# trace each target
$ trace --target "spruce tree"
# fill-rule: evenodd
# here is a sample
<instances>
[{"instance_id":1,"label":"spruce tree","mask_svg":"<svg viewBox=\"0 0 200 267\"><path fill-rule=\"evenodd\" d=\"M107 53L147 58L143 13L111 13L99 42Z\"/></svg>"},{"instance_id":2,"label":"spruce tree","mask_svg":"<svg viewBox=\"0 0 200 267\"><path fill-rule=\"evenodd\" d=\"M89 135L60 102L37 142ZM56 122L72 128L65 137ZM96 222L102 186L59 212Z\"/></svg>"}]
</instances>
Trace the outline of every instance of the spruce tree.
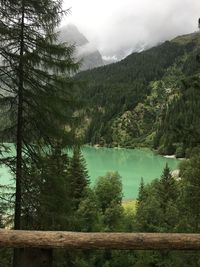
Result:
<instances>
[{"instance_id":1,"label":"spruce tree","mask_svg":"<svg viewBox=\"0 0 200 267\"><path fill-rule=\"evenodd\" d=\"M60 22L63 12L61 7L62 1L58 0L57 1L45 0L41 1L27 0L16 1L10 0L1 0L0 40L1 61L0 70L1 96L2 103L6 103L14 115L12 127L13 133L13 141L16 145L15 169L14 170L16 177L16 193L15 210L14 229L21 229L20 216L21 218L21 190L23 179L23 168L26 164L24 160L24 155L37 160L37 152L33 144L37 139L37 145L42 147L52 145L52 140L57 139L62 136L65 129L61 125L70 125L69 119L72 113L71 96L70 91L73 85L70 73L77 68L72 59L73 48L60 44L56 44L56 36L54 32L55 28ZM4 130L5 133L12 128Z\"/></svg>"},{"instance_id":2,"label":"spruce tree","mask_svg":"<svg viewBox=\"0 0 200 267\"><path fill-rule=\"evenodd\" d=\"M181 204L182 205L184 206L184 210L186 214L187 217L188 229L193 232L200 232L200 196L199 192L200 188L200 153L199 149L194 149L190 160L183 162L180 167L180 174L183 179L182 184L183 182L183 200Z\"/></svg>"},{"instance_id":3,"label":"spruce tree","mask_svg":"<svg viewBox=\"0 0 200 267\"><path fill-rule=\"evenodd\" d=\"M168 164L166 164L166 165L161 176L160 182L159 185L159 196L161 205L161 209L162 207L165 212L167 204L170 201L175 201L177 194L176 182L174 178L173 178L171 174L170 169L168 166Z\"/></svg>"},{"instance_id":4,"label":"spruce tree","mask_svg":"<svg viewBox=\"0 0 200 267\"><path fill-rule=\"evenodd\" d=\"M0 23L0 101L8 110L8 114L10 121L9 127L2 129L1 136L11 136L12 140L16 147L16 156L5 158L2 162L10 167L16 178L16 184L14 225L14 229L21 229L22 201L22 189L25 183L25 178L29 173L30 160L38 166L40 159L37 152L39 147L45 154L45 149L49 147L56 147L59 142L59 150L69 145L73 135L72 131L74 123L73 112L72 90L74 85L71 74L77 70L78 66L72 58L73 48L56 42L57 36L54 32L60 22L62 17L65 13L62 9L62 0L44 0L40 1L30 0L22 0L18 1L10 0L0 0L0 7L1 14ZM15 257L13 266L17 266L17 261Z\"/></svg>"},{"instance_id":5,"label":"spruce tree","mask_svg":"<svg viewBox=\"0 0 200 267\"><path fill-rule=\"evenodd\" d=\"M139 188L138 197L137 199L138 203L139 204L146 199L147 195L145 188L144 180L142 176L141 178L140 184Z\"/></svg>"},{"instance_id":6,"label":"spruce tree","mask_svg":"<svg viewBox=\"0 0 200 267\"><path fill-rule=\"evenodd\" d=\"M89 183L89 178L87 170L85 161L81 153L80 147L78 146L74 147L73 156L71 159L70 164L69 174L70 172L71 190L71 197L73 200L74 204L74 208L77 209L80 203L81 199L84 195L84 191Z\"/></svg>"},{"instance_id":7,"label":"spruce tree","mask_svg":"<svg viewBox=\"0 0 200 267\"><path fill-rule=\"evenodd\" d=\"M22 225L23 229L54 230L69 230L71 221L72 203L70 196L69 160L65 150L61 155L57 155L56 151L51 149L48 155L41 154L40 159L40 164L31 163L29 169L29 175L24 174L25 180L22 189Z\"/></svg>"}]
</instances>

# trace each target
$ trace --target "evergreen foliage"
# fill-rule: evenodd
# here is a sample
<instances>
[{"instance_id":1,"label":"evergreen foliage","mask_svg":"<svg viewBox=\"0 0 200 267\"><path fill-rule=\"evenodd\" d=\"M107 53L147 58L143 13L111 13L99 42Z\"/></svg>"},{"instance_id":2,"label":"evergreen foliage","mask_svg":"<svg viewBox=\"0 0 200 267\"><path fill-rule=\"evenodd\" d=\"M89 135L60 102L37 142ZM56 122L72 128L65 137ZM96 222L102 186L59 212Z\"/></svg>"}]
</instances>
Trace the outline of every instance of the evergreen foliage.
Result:
<instances>
[{"instance_id":1,"label":"evergreen foliage","mask_svg":"<svg viewBox=\"0 0 200 267\"><path fill-rule=\"evenodd\" d=\"M89 181L89 178L88 173L86 168L86 164L84 159L81 153L81 151L79 147L75 147L73 152L73 156L70 162L69 173L70 171L70 183L71 199L73 199L75 207L75 209L77 209L80 203L80 202L84 195L84 191L88 185Z\"/></svg>"},{"instance_id":2,"label":"evergreen foliage","mask_svg":"<svg viewBox=\"0 0 200 267\"><path fill-rule=\"evenodd\" d=\"M190 76L198 75L200 66L195 57L199 54L199 45L200 33L194 33L188 35L182 36L140 53L134 53L121 61L110 65L79 73L76 79L87 81L85 89L79 91L80 98L85 100L85 109L87 113L84 123L85 142L88 143L114 147L120 146L133 148L137 146L149 146L158 149L161 154L175 154L179 157L184 157L186 148L193 146L200 141L198 139L198 94L197 83L191 82L196 87L192 89ZM195 95L197 98L192 100ZM192 117L192 121L188 118Z\"/></svg>"},{"instance_id":3,"label":"evergreen foliage","mask_svg":"<svg viewBox=\"0 0 200 267\"><path fill-rule=\"evenodd\" d=\"M58 164L59 170L54 167L53 160L54 155L49 156L47 150L61 149L72 144L74 121L73 114L75 106L72 96L73 81L71 75L79 66L72 61L73 47L67 47L63 44L57 44L54 29L59 24L62 14L61 1L25 1L8 1L1 1L1 23L0 27L1 41L0 45L1 55L0 77L1 87L1 102L6 108L10 121L7 128L2 128L1 137L8 133L16 146L16 156L1 159L4 164L8 165L16 178L14 229L44 229L63 228L60 221L60 216L65 216L70 205L69 201L61 202L62 195L70 196L66 191L66 186L63 171L63 167ZM17 266L18 256L14 253L14 266ZM49 195L53 187L57 195ZM61 160L56 155L55 163ZM59 205L59 214L55 215L57 210ZM43 216L44 210L47 216ZM60 180L58 184L57 175ZM28 198L30 202L26 203Z\"/></svg>"},{"instance_id":4,"label":"evergreen foliage","mask_svg":"<svg viewBox=\"0 0 200 267\"><path fill-rule=\"evenodd\" d=\"M186 150L190 148L191 149L198 146L200 142L199 136L200 122L199 118L200 102L199 96L200 92L200 79L199 75L195 75L184 79L181 87L179 96L175 97L168 106L166 111L163 115L158 128L156 135L154 144L157 149L159 147L160 152L166 154L175 154L180 157L186 157Z\"/></svg>"},{"instance_id":5,"label":"evergreen foliage","mask_svg":"<svg viewBox=\"0 0 200 267\"><path fill-rule=\"evenodd\" d=\"M164 168L162 176L161 176L159 188L160 200L162 208L162 209L166 211L166 208L169 202L171 201L172 203L176 201L177 195L177 188L175 179L172 176L170 172L170 170L167 164L166 164L165 168Z\"/></svg>"},{"instance_id":6,"label":"evergreen foliage","mask_svg":"<svg viewBox=\"0 0 200 267\"><path fill-rule=\"evenodd\" d=\"M109 173L102 177L99 177L93 188L85 188L77 210L70 214L68 206L64 212L65 201L70 201L64 193L65 189L57 190L57 188L61 188L56 182L64 184L63 178L66 182L70 182L69 175L70 158L65 155L60 158L61 164L57 170L56 158L51 155L48 160L41 161L41 165L50 163L49 173L46 174L42 173L42 168L38 171L34 178L40 173L43 185L40 187L46 191L41 190L38 198L40 201L39 207L47 209L47 215L42 208L38 218L36 213L33 214L36 220L40 217L39 221L43 223L42 229L58 229L93 232L99 231L148 232L199 232L199 178L200 167L199 160L200 157L198 148L190 159L182 162L180 168L180 174L181 180L175 181L171 174L169 167L166 165L160 178L155 180L150 184L145 184L141 178L141 183L138 198L136 213L126 210L122 203L122 186L119 174L115 173ZM114 266L118 267L125 266L143 266L147 267L156 266L164 266L168 267L179 266L190 266L195 267L199 265L199 252L153 251L137 252L139 251L75 251L56 250L54 254L54 267L72 266L76 267L93 266ZM9 266L9 251L1 251L2 255L1 261L5 262L5 267ZM60 167L64 160L66 168L61 171ZM50 173L54 174L58 171L55 179L51 177ZM43 187L47 180L50 186ZM61 198L56 197L57 194L62 194ZM53 209L61 205L58 210ZM40 220L43 214L44 219Z\"/></svg>"},{"instance_id":7,"label":"evergreen foliage","mask_svg":"<svg viewBox=\"0 0 200 267\"><path fill-rule=\"evenodd\" d=\"M169 167L166 165L160 178L155 180L150 184L145 185L142 178L140 187L136 212L133 216L128 215L121 204L116 203L115 199L120 199L120 195L117 189L114 194L109 182L112 176L113 182L119 185L119 178L117 173L113 174L109 173L103 177L99 177L94 189L90 190L83 200L80 204L80 210L77 215L81 217L80 224L89 226L88 230L91 231L98 229L101 231L129 231L133 232L137 231L144 232L196 232L198 225L196 220L198 216L199 199L198 192L198 177L200 167L198 163L199 157L199 153L196 149L195 155L190 160L184 161L181 165L181 180L175 181L171 174ZM83 252L75 256L75 266L114 266L118 267L125 266L146 266L144 267L159 266L172 267L190 266L195 267L199 265L199 252L194 252L158 251L144 251L146 252L128 251L125 252L121 251L94 251L89 253ZM103 186L108 184L107 191L102 190ZM89 221L94 223L95 228L92 228L92 224L88 225ZM197 190L190 192L195 184ZM118 206L120 205L122 213L114 212L119 211ZM198 203L191 208L193 202ZM107 197L112 193L112 199ZM95 216L99 219L94 221ZM125 223L128 218L129 224ZM108 201L106 206L105 199ZM98 192L99 196L94 193ZM132 225L130 228L130 222ZM114 220L109 220L111 218Z\"/></svg>"},{"instance_id":8,"label":"evergreen foliage","mask_svg":"<svg viewBox=\"0 0 200 267\"><path fill-rule=\"evenodd\" d=\"M193 150L193 153L190 160L186 161L181 164L180 173L180 174L183 179L183 185L184 199L183 203L185 207L186 216L187 216L188 229L192 229L192 231L196 232L200 231L199 217L200 219L200 196L199 192L200 188L200 150L197 148Z\"/></svg>"},{"instance_id":9,"label":"evergreen foliage","mask_svg":"<svg viewBox=\"0 0 200 267\"><path fill-rule=\"evenodd\" d=\"M78 74L76 80L91 80L84 90L76 89L76 102L72 91L75 84L73 76L79 66L72 59L73 47L57 43L57 37L54 31L64 14L61 0L45 0L41 1L29 0L14 1L10 0L0 0L0 104L0 135L2 143L0 147L1 163L7 165L16 178L16 200L7 201L12 192L1 193L0 204L0 227L4 228L14 221L7 220L15 204L14 228L18 229L94 231L109 231L176 232L200 232L200 226L200 152L198 148L200 141L199 100L199 63L195 60L199 53L199 33L178 38L141 53L134 53L120 62ZM77 102L82 98L88 102L82 108L86 113L86 142L97 143L101 145L135 147L137 145L152 145L163 154L176 154L179 158L189 154L190 158L180 165L180 181L175 181L167 164L160 178L147 185L141 180L135 213L124 208L122 201L122 184L120 174L112 172L98 178L94 187L89 188L89 178L84 159L76 140L79 112ZM200 266L199 251L192 254L166 251L161 252L107 251L78 252L57 250L54 255L54 266L97 267L161 266L165 267L180 266ZM6 267L11 264L12 250L0 249L0 265ZM16 155L9 156L9 147L4 146L4 141L11 141L15 144ZM17 266L18 253L15 249L13 266ZM73 154L71 158L66 148L72 148ZM13 190L10 186L4 190Z\"/></svg>"},{"instance_id":10,"label":"evergreen foliage","mask_svg":"<svg viewBox=\"0 0 200 267\"><path fill-rule=\"evenodd\" d=\"M65 13L62 9L62 0L43 0L45 1L25 0L18 1L8 0L1 0L0 5L1 14L0 23L0 100L3 107L1 111L8 120L6 127L0 127L2 142L10 140L16 145L16 156L2 157L1 162L9 166L16 180L16 187L14 215L14 229L31 228L36 225L34 219L38 216L45 219L45 226L41 218L38 228L61 228L60 219L69 202L62 203L60 193L70 196L66 192L65 178L63 172L65 165L58 164L59 170L54 167L53 160L60 161L59 156L54 154L54 150L61 150L74 144L74 127L77 119L74 115L76 104L73 100L72 92L74 85L72 75L78 68L78 64L74 63L73 55L73 47L57 43L57 36L55 30ZM56 198L52 197L46 192L52 190L53 185L57 194L57 201L53 202ZM19 258L17 250L15 249L13 266L18 266ZM47 218L43 217L43 210L47 211ZM32 174L36 177L34 181L30 179ZM59 205L59 215L55 215ZM34 202L26 203L29 198ZM57 175L61 183L57 183ZM48 155L50 150L52 154Z\"/></svg>"},{"instance_id":11,"label":"evergreen foliage","mask_svg":"<svg viewBox=\"0 0 200 267\"><path fill-rule=\"evenodd\" d=\"M199 150L196 150L190 160L187 160L181 163L180 168L180 174L181 180L175 182L170 173L170 169L166 166L160 179L154 181L149 185L145 185L143 190L145 189L147 196L147 198L138 204L136 215L136 226L139 231L150 232L187 232L194 233L199 231L198 227L199 201L199 190L198 186L199 168ZM172 252L168 251L158 252L141 252L137 254L136 266L194 266L199 266L199 252L195 252L191 253L187 252L182 253L180 252Z\"/></svg>"},{"instance_id":12,"label":"evergreen foliage","mask_svg":"<svg viewBox=\"0 0 200 267\"><path fill-rule=\"evenodd\" d=\"M122 189L121 178L119 174L110 172L111 173L108 173L104 176L103 177L99 177L96 183L95 188L95 193L101 209L102 209L103 213L114 201L117 204L121 204L122 198Z\"/></svg>"},{"instance_id":13,"label":"evergreen foliage","mask_svg":"<svg viewBox=\"0 0 200 267\"><path fill-rule=\"evenodd\" d=\"M142 177L141 180L139 188L137 201L140 205L144 200L145 202L146 196L146 192L145 187L144 180Z\"/></svg>"},{"instance_id":14,"label":"evergreen foliage","mask_svg":"<svg viewBox=\"0 0 200 267\"><path fill-rule=\"evenodd\" d=\"M38 161L37 152L38 147L44 147L52 144L55 138L58 140L62 138L62 145L66 145L66 136L69 140L70 133L67 134L63 126L66 125L71 125L72 107L72 97L70 91L73 85L70 73L76 70L77 66L73 61L72 56L73 48L60 44L56 44L56 36L54 32L55 27L59 24L63 13L61 5L62 1L27 1L29 0L15 1L7 0L1 2L1 15L0 29L1 39L0 43L1 59L0 71L1 93L1 101L8 109L10 118L12 114L11 125L9 128L3 129L2 136L7 133L13 136L13 141L16 145L16 157L9 161L7 159L4 163L9 164L16 176L15 226L15 229L20 229L21 225L20 218L21 216L23 172L27 170L25 155L34 161ZM37 139L37 146L31 145L30 142L36 142ZM13 162L16 166L14 169Z\"/></svg>"},{"instance_id":15,"label":"evergreen foliage","mask_svg":"<svg viewBox=\"0 0 200 267\"><path fill-rule=\"evenodd\" d=\"M77 218L76 229L77 231L90 232L96 232L101 231L102 226L101 211L98 205L96 196L95 195L94 191L88 188L80 204L76 213Z\"/></svg>"},{"instance_id":16,"label":"evergreen foliage","mask_svg":"<svg viewBox=\"0 0 200 267\"><path fill-rule=\"evenodd\" d=\"M29 168L29 173L24 175L25 180L22 192L23 199L22 212L22 225L24 229L53 230L65 230L70 228L70 218L72 211L72 201L70 195L69 161L69 160L66 154L62 154L58 155L53 149L47 156L46 154L40 157L40 164L35 165L33 162Z\"/></svg>"}]
</instances>

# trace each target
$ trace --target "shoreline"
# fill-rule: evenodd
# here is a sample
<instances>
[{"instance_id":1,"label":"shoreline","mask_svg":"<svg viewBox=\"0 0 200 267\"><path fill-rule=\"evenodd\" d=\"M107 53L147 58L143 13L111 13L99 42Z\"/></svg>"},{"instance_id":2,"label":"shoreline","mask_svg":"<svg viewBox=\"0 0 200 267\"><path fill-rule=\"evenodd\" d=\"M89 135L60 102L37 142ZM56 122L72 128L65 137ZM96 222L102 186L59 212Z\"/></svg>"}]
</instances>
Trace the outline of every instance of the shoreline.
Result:
<instances>
[{"instance_id":1,"label":"shoreline","mask_svg":"<svg viewBox=\"0 0 200 267\"><path fill-rule=\"evenodd\" d=\"M166 155L160 154L159 155L158 150L152 148L147 146L142 146L128 147L124 147L118 146L114 147L110 146L103 146L99 144L93 144L95 145L89 144L84 144L84 146L88 146L93 147L97 149L101 148L116 149L116 150L127 149L133 150L138 149L148 149L155 153L156 154L168 159L174 159L182 161L182 160L186 160L186 158L181 158L177 157L174 155Z\"/></svg>"},{"instance_id":2,"label":"shoreline","mask_svg":"<svg viewBox=\"0 0 200 267\"><path fill-rule=\"evenodd\" d=\"M182 160L186 160L186 158L178 158L174 155L161 155L165 158L172 159L176 159L182 161Z\"/></svg>"}]
</instances>

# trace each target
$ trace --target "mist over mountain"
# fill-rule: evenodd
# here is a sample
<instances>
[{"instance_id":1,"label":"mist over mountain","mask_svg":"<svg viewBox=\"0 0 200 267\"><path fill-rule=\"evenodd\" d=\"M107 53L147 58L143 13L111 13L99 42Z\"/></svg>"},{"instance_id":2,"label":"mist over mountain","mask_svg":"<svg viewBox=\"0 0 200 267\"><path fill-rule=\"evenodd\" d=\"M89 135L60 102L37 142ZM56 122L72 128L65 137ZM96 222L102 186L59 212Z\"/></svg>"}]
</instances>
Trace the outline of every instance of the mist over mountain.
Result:
<instances>
[{"instance_id":1,"label":"mist over mountain","mask_svg":"<svg viewBox=\"0 0 200 267\"><path fill-rule=\"evenodd\" d=\"M135 52L141 52L150 48L152 46L143 42L139 42L130 48L130 45L124 46L120 46L114 51L109 53L101 54L94 43L87 39L85 35L73 24L67 24L60 29L60 37L59 37L62 42L67 42L67 43L75 45L75 55L74 55L77 60L81 60L81 66L80 71L91 69L105 65L111 64L119 61L124 59L129 55Z\"/></svg>"},{"instance_id":2,"label":"mist over mountain","mask_svg":"<svg viewBox=\"0 0 200 267\"><path fill-rule=\"evenodd\" d=\"M147 43L142 42L138 42L138 43L134 45L131 48L129 45L121 47L119 47L119 49L115 51L114 55L110 56L103 56L103 58L111 58L112 62L111 63L125 59L125 58L133 53L139 53L144 51L154 46ZM159 44L157 42L155 46Z\"/></svg>"},{"instance_id":3,"label":"mist over mountain","mask_svg":"<svg viewBox=\"0 0 200 267\"><path fill-rule=\"evenodd\" d=\"M75 45L75 55L74 55L77 60L81 60L81 66L80 70L84 70L91 69L104 65L104 62L100 53L95 46L91 44L85 36L80 32L76 26L72 24L67 24L69 25L63 26L60 30L60 40L63 42L67 42L67 43Z\"/></svg>"}]
</instances>

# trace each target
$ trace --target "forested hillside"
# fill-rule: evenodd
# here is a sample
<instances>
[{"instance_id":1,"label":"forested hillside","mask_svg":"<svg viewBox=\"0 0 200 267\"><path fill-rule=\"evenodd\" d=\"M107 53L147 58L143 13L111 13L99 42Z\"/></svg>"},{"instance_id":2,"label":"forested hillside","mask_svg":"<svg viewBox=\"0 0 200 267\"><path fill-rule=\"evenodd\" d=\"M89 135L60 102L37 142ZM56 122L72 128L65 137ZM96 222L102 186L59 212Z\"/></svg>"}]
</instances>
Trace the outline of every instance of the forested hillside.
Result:
<instances>
[{"instance_id":1,"label":"forested hillside","mask_svg":"<svg viewBox=\"0 0 200 267\"><path fill-rule=\"evenodd\" d=\"M141 53L135 53L118 63L77 74L80 69L74 58L75 53L73 45L59 42L56 30L67 12L62 8L63 0L47 0L43 1L23 0L19 1L7 0L0 0L1 13L0 20L0 176L0 229L1 233L0 252L0 267L44 266L63 267L200 267L199 252L157 251L85 250L57 249L48 244L48 233L44 235L45 243L34 246L33 239L24 248L23 241L29 241L21 235L20 230L94 232L173 232L200 233L200 146L200 74L199 69L200 63L200 33L182 36ZM181 162L179 169L174 177L167 164L162 173L150 178L152 182L148 184L141 178L138 199L131 199L128 206L123 200L123 184L133 190L138 186L133 173L143 167L147 173L153 167L154 155L150 154L148 164L144 163L142 155L139 166L133 155L129 158L123 155L121 165L115 160L119 173L113 167L112 162L106 170L114 170L103 175L99 172L96 181L92 183L92 175L81 152L82 141L90 143L111 146L122 146L126 147L149 146L156 148L163 154L170 153L181 157L189 155L189 158ZM123 178L119 174L128 161L135 167L131 171L131 179L135 182L132 187L125 174ZM12 238L4 238L2 234L10 229L16 230L21 240L13 234ZM62 234L55 233L57 242L65 244ZM97 158L93 155L94 161L93 167L101 171ZM193 242L194 249L198 249L198 242ZM94 241L86 241L96 247ZM86 245L84 238L80 242Z\"/></svg>"},{"instance_id":2,"label":"forested hillside","mask_svg":"<svg viewBox=\"0 0 200 267\"><path fill-rule=\"evenodd\" d=\"M186 96L191 99L186 105L187 118L193 105L192 95L198 95L198 82L187 82L188 78L194 80L198 80L198 74L200 65L198 61L200 38L199 32L187 35L181 36L143 52L132 54L120 62L88 71L82 72L76 76L78 80L85 81L85 87L79 91L81 99L85 100L85 108L87 112L85 121L86 137L85 142L115 147L116 146L128 147L143 146L153 146L163 153L175 153L177 149L182 150L181 157L185 152L185 148L196 145L196 141L189 140L187 136L187 142L179 138L177 132L177 118L183 122L179 115L172 119L170 114L174 114L173 108L177 105L177 100L181 104ZM164 121L168 120L174 120L173 124L167 125L174 133L173 137L170 135L163 136L162 130ZM191 132L189 139L196 139L196 133ZM193 122L198 120L198 114L194 112ZM179 108L176 112L181 112L183 117L185 117ZM188 135L185 131L182 135ZM196 106L200 105L197 100ZM192 84L196 84L194 89Z\"/></svg>"}]
</instances>

